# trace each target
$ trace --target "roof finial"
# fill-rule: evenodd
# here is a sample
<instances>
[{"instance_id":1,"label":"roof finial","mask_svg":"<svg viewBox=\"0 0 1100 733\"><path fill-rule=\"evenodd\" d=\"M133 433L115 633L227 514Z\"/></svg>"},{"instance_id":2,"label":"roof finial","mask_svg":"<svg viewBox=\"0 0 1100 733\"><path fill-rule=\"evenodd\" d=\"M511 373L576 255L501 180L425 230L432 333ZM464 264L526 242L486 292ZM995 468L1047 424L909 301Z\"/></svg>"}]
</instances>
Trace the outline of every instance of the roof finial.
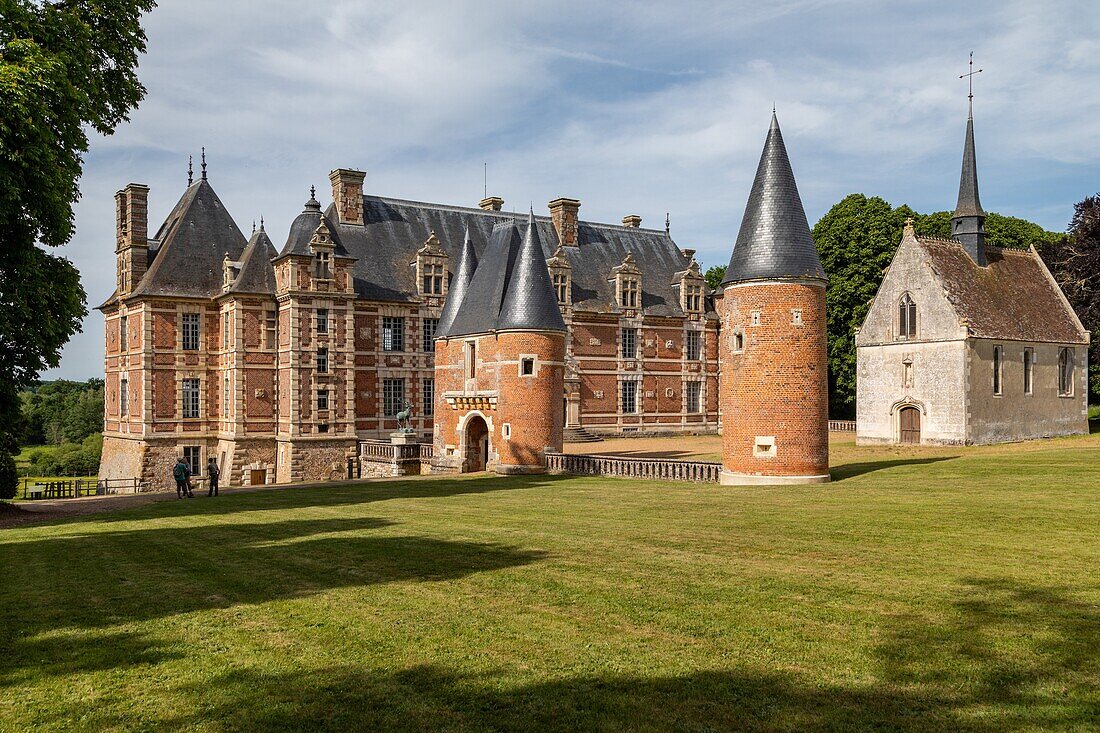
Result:
<instances>
[{"instance_id":1,"label":"roof finial","mask_svg":"<svg viewBox=\"0 0 1100 733\"><path fill-rule=\"evenodd\" d=\"M204 145L201 149L201 176L202 180L207 180L207 165L205 155L205 148Z\"/></svg>"},{"instance_id":2,"label":"roof finial","mask_svg":"<svg viewBox=\"0 0 1100 733\"><path fill-rule=\"evenodd\" d=\"M262 233L264 230L264 218L262 213L260 217L260 222L259 229Z\"/></svg>"},{"instance_id":3,"label":"roof finial","mask_svg":"<svg viewBox=\"0 0 1100 733\"><path fill-rule=\"evenodd\" d=\"M310 189L311 199L312 200L316 199L315 198L315 192L316 190L314 185L311 185Z\"/></svg>"},{"instance_id":4,"label":"roof finial","mask_svg":"<svg viewBox=\"0 0 1100 733\"><path fill-rule=\"evenodd\" d=\"M190 188L193 182L193 156L189 154L188 171L188 179L187 184Z\"/></svg>"},{"instance_id":5,"label":"roof finial","mask_svg":"<svg viewBox=\"0 0 1100 733\"><path fill-rule=\"evenodd\" d=\"M972 50L969 55L969 73L958 76L960 79L964 78L968 78L969 91L968 96L968 102L969 108L968 119L973 119L973 78L976 74L980 73L984 70L980 68L976 71L973 68L973 57L974 53Z\"/></svg>"},{"instance_id":6,"label":"roof finial","mask_svg":"<svg viewBox=\"0 0 1100 733\"><path fill-rule=\"evenodd\" d=\"M666 211L665 231L667 237L670 233L670 214Z\"/></svg>"},{"instance_id":7,"label":"roof finial","mask_svg":"<svg viewBox=\"0 0 1100 733\"><path fill-rule=\"evenodd\" d=\"M256 223L255 219L254 221L253 219L252 226L252 233L255 234L257 230Z\"/></svg>"}]
</instances>

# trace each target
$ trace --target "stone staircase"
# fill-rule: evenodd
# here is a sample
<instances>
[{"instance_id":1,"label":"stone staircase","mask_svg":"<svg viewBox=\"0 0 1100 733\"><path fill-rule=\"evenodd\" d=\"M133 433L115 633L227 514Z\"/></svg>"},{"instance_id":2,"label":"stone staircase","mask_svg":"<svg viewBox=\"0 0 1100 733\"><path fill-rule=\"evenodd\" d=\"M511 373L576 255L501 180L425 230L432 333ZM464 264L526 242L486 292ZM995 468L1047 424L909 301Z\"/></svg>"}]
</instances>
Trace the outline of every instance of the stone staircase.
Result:
<instances>
[{"instance_id":1,"label":"stone staircase","mask_svg":"<svg viewBox=\"0 0 1100 733\"><path fill-rule=\"evenodd\" d=\"M581 426L575 427L565 427L563 433L563 439L565 443L583 443L602 442L602 438L589 432Z\"/></svg>"}]
</instances>

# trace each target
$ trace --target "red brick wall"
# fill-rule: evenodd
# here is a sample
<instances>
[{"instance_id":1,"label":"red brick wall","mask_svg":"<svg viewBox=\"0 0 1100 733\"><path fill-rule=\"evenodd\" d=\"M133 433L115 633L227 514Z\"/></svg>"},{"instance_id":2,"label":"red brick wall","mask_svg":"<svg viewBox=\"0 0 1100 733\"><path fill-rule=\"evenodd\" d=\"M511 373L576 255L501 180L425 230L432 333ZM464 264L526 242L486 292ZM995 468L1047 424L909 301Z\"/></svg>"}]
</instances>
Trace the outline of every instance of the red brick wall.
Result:
<instances>
[{"instance_id":1,"label":"red brick wall","mask_svg":"<svg viewBox=\"0 0 1100 733\"><path fill-rule=\"evenodd\" d=\"M720 390L723 415L723 465L732 473L769 476L804 476L828 474L828 400L824 287L793 283L767 283L758 285L727 288L719 302L722 319L722 376ZM754 457L754 448L757 436L775 436L775 458ZM734 330L740 326L746 336L742 354L732 353ZM792 325L792 309L802 309L803 326ZM751 326L751 312L760 311L760 326Z\"/></svg>"}]
</instances>

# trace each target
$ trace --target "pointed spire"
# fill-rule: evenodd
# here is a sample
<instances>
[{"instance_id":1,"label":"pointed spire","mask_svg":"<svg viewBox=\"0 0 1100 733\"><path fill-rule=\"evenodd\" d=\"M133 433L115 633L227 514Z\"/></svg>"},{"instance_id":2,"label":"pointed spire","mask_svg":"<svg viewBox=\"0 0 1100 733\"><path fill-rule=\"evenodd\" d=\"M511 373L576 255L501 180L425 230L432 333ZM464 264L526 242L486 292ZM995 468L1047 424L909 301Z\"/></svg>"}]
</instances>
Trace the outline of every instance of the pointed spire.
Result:
<instances>
[{"instance_id":1,"label":"pointed spire","mask_svg":"<svg viewBox=\"0 0 1100 733\"><path fill-rule=\"evenodd\" d=\"M449 285L445 302L436 327L436 338L446 337L447 333L462 305L478 265L478 260L470 230L467 223L457 269Z\"/></svg>"},{"instance_id":2,"label":"pointed spire","mask_svg":"<svg viewBox=\"0 0 1100 733\"><path fill-rule=\"evenodd\" d=\"M825 281L826 277L813 242L777 118L773 111L769 130L735 244L723 283L790 278L805 278Z\"/></svg>"},{"instance_id":3,"label":"pointed spire","mask_svg":"<svg viewBox=\"0 0 1100 733\"><path fill-rule=\"evenodd\" d=\"M986 265L984 220L986 215L981 205L979 195L972 114L967 121L958 198L952 221L952 237L962 243L975 262L982 266Z\"/></svg>"},{"instance_id":4,"label":"pointed spire","mask_svg":"<svg viewBox=\"0 0 1100 733\"><path fill-rule=\"evenodd\" d=\"M193 184L193 156L189 155L188 169L187 171L188 175L188 179L187 184L189 188Z\"/></svg>"},{"instance_id":5,"label":"pointed spire","mask_svg":"<svg viewBox=\"0 0 1100 733\"><path fill-rule=\"evenodd\" d=\"M539 232L536 224L532 206L529 214L526 232L510 274L497 325L497 330L543 330L566 331L551 281Z\"/></svg>"},{"instance_id":6,"label":"pointed spire","mask_svg":"<svg viewBox=\"0 0 1100 733\"><path fill-rule=\"evenodd\" d=\"M305 211L313 210L318 211L320 210L320 203L316 199L315 195L316 191L315 186L311 185L310 188L310 196L305 205Z\"/></svg>"},{"instance_id":7,"label":"pointed spire","mask_svg":"<svg viewBox=\"0 0 1100 733\"><path fill-rule=\"evenodd\" d=\"M201 179L205 181L207 178L207 166L205 154L205 149L204 145L201 149Z\"/></svg>"}]
</instances>

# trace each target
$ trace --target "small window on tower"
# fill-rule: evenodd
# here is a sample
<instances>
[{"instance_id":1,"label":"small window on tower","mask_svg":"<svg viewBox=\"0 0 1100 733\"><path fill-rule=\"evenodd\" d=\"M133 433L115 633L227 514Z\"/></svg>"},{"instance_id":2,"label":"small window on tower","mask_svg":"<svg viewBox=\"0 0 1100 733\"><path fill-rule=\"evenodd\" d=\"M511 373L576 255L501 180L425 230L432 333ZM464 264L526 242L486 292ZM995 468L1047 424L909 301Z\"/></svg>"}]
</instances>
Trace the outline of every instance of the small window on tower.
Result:
<instances>
[{"instance_id":1,"label":"small window on tower","mask_svg":"<svg viewBox=\"0 0 1100 733\"><path fill-rule=\"evenodd\" d=\"M520 376L533 376L535 372L535 361L533 357L523 357L520 362Z\"/></svg>"},{"instance_id":2,"label":"small window on tower","mask_svg":"<svg viewBox=\"0 0 1100 733\"><path fill-rule=\"evenodd\" d=\"M796 325L799 326L803 325L803 311L800 309L791 309L792 319L792 325Z\"/></svg>"},{"instance_id":3,"label":"small window on tower","mask_svg":"<svg viewBox=\"0 0 1100 733\"><path fill-rule=\"evenodd\" d=\"M739 331L735 331L733 334L733 352L742 352L744 349L744 336L743 332Z\"/></svg>"},{"instance_id":4,"label":"small window on tower","mask_svg":"<svg viewBox=\"0 0 1100 733\"><path fill-rule=\"evenodd\" d=\"M759 326L761 323L761 311L752 311L750 317L750 326Z\"/></svg>"}]
</instances>

